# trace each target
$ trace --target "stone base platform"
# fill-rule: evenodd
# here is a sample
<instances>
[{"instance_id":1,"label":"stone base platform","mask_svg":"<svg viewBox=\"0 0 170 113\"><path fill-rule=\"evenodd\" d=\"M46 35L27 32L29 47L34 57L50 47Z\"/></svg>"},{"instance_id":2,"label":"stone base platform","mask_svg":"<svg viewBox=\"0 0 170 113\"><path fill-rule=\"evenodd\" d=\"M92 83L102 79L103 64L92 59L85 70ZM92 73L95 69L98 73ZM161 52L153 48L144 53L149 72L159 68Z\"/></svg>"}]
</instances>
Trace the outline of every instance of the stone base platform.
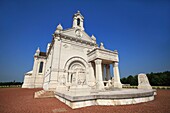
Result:
<instances>
[{"instance_id":1,"label":"stone base platform","mask_svg":"<svg viewBox=\"0 0 170 113\"><path fill-rule=\"evenodd\" d=\"M137 89L115 89L117 90L109 91L92 91L94 92L86 91L80 91L82 92L74 91L69 91L55 92L55 97L59 99L62 102L66 104L72 108L73 109L78 108L95 105L114 105L112 106L119 105L125 105L134 104L151 101L154 100L154 94L155 90L149 89L151 90Z\"/></svg>"}]
</instances>

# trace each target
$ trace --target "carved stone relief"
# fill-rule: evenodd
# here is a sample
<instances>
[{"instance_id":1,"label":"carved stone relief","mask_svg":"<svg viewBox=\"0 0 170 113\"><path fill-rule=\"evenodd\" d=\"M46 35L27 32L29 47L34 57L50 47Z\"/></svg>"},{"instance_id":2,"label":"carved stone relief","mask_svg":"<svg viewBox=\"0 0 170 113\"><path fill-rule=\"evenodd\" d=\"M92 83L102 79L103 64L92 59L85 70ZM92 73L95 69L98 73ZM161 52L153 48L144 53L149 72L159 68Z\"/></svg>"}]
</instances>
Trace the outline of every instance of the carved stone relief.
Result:
<instances>
[{"instance_id":1,"label":"carved stone relief","mask_svg":"<svg viewBox=\"0 0 170 113\"><path fill-rule=\"evenodd\" d=\"M69 72L70 70L73 74L72 75L71 83L74 85L82 85L82 86L87 83L85 83L86 81L86 74L84 65L79 62L74 62L73 65L72 63L69 69Z\"/></svg>"}]
</instances>

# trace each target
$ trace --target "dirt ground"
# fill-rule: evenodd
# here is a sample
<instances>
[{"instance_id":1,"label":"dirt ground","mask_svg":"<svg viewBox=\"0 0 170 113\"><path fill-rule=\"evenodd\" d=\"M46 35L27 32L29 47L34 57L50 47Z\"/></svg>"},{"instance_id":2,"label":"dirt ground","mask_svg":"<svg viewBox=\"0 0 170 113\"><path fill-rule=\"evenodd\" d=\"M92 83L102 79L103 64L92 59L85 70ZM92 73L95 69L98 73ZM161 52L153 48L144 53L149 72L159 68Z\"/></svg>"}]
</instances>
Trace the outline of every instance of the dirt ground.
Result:
<instances>
[{"instance_id":1,"label":"dirt ground","mask_svg":"<svg viewBox=\"0 0 170 113\"><path fill-rule=\"evenodd\" d=\"M154 101L149 102L145 103L142 103L134 105L112 106L93 106L82 108L77 109L73 110L69 107L55 98L35 99L33 97L34 92L39 90L41 89L30 89L12 88L0 88L0 113L56 113L60 112L75 113L120 113L170 113L170 90L157 90L157 95Z\"/></svg>"}]
</instances>

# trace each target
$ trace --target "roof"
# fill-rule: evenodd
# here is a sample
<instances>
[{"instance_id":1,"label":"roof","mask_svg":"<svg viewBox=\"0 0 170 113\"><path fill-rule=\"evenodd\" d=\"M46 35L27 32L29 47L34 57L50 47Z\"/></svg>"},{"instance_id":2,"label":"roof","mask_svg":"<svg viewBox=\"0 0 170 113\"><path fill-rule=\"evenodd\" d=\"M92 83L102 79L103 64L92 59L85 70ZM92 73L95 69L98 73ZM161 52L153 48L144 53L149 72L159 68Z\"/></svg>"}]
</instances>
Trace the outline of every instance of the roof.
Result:
<instances>
[{"instance_id":1,"label":"roof","mask_svg":"<svg viewBox=\"0 0 170 113\"><path fill-rule=\"evenodd\" d=\"M39 56L45 56L46 58L46 52L40 52Z\"/></svg>"}]
</instances>

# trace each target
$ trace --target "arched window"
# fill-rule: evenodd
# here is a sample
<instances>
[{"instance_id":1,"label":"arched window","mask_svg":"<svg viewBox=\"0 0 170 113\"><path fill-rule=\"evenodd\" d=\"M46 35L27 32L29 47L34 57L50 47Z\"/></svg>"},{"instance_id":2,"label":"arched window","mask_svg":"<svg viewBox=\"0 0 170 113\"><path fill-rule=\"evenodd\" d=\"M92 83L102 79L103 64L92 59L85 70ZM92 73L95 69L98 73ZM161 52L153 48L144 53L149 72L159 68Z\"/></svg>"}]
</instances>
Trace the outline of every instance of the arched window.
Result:
<instances>
[{"instance_id":1,"label":"arched window","mask_svg":"<svg viewBox=\"0 0 170 113\"><path fill-rule=\"evenodd\" d=\"M77 21L77 25L80 26L80 18L78 18Z\"/></svg>"},{"instance_id":2,"label":"arched window","mask_svg":"<svg viewBox=\"0 0 170 113\"><path fill-rule=\"evenodd\" d=\"M40 62L39 71L39 73L42 73L43 69L43 62Z\"/></svg>"}]
</instances>

